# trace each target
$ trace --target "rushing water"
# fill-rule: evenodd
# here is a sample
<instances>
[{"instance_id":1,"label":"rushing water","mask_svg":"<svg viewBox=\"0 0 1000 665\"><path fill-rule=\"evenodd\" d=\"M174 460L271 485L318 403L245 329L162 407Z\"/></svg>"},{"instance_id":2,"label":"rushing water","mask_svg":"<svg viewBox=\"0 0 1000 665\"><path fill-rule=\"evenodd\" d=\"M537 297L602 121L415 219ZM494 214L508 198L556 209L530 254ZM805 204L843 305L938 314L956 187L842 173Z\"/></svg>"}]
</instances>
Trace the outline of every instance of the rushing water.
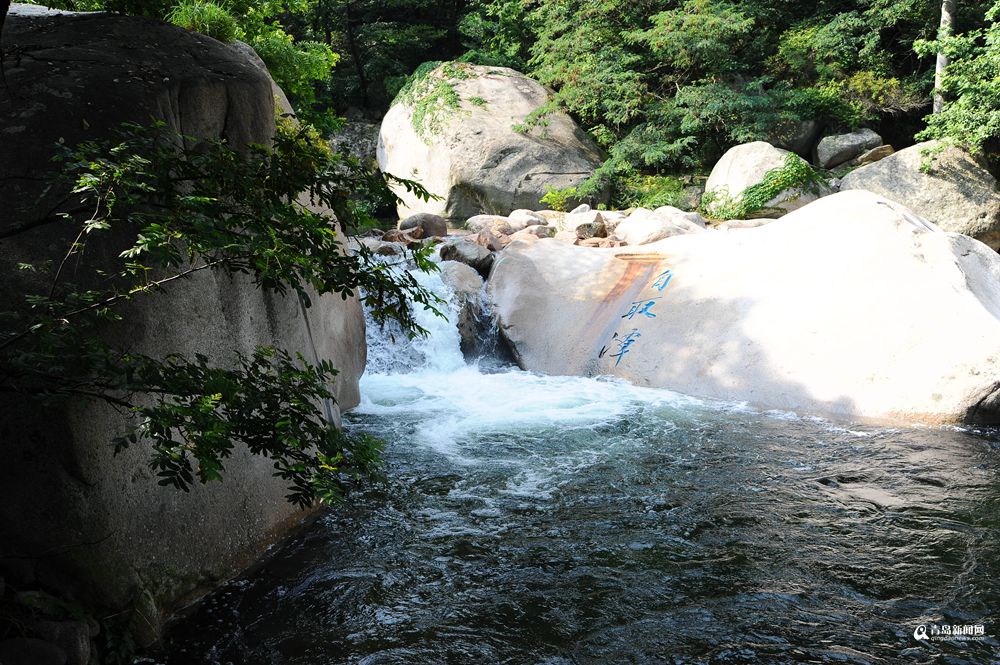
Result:
<instances>
[{"instance_id":1,"label":"rushing water","mask_svg":"<svg viewBox=\"0 0 1000 665\"><path fill-rule=\"evenodd\" d=\"M553 665L588 663L1000 663L1000 437L996 432L859 426L698 400L609 380L538 376L506 367L465 365L453 324L426 317L432 337L402 351L385 343L385 333L372 329L370 370L362 380L363 403L347 418L348 426L373 431L388 441L387 483L357 496L350 506L334 509L252 575L224 587L173 628L167 653L146 661L181 664L494 663ZM964 641L932 634L943 626L980 624L986 636ZM930 640L914 639L918 625L924 625Z\"/></svg>"}]
</instances>

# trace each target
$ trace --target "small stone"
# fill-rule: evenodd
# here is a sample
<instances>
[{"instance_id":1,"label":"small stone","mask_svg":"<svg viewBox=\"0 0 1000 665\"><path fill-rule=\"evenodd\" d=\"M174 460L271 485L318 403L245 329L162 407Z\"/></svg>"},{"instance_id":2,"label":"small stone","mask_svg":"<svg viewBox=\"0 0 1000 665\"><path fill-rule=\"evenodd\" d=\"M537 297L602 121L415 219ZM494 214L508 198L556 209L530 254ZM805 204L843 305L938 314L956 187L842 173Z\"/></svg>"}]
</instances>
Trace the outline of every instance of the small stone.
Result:
<instances>
[{"instance_id":1,"label":"small stone","mask_svg":"<svg viewBox=\"0 0 1000 665\"><path fill-rule=\"evenodd\" d=\"M861 166L875 162L894 154L895 151L892 145L882 145L866 152L851 162L850 164Z\"/></svg>"},{"instance_id":2,"label":"small stone","mask_svg":"<svg viewBox=\"0 0 1000 665\"><path fill-rule=\"evenodd\" d=\"M513 234L509 237L511 242L519 241L534 242L539 240L539 236L533 234L529 232L525 229L525 230L518 231Z\"/></svg>"},{"instance_id":3,"label":"small stone","mask_svg":"<svg viewBox=\"0 0 1000 665\"><path fill-rule=\"evenodd\" d=\"M518 223L524 223L522 228L539 224L544 225L548 224L548 220L543 216L534 211L523 209L512 211L507 217L512 225Z\"/></svg>"},{"instance_id":4,"label":"small stone","mask_svg":"<svg viewBox=\"0 0 1000 665\"><path fill-rule=\"evenodd\" d=\"M539 224L537 225L532 225L525 228L523 232L533 235L539 238L550 238L554 236L556 232L551 226Z\"/></svg>"},{"instance_id":5,"label":"small stone","mask_svg":"<svg viewBox=\"0 0 1000 665\"><path fill-rule=\"evenodd\" d=\"M609 248L621 246L623 243L613 239L608 238L592 237L593 238L582 239L577 242L577 245L594 248Z\"/></svg>"},{"instance_id":6,"label":"small stone","mask_svg":"<svg viewBox=\"0 0 1000 665\"><path fill-rule=\"evenodd\" d=\"M582 204L572 210L569 214L579 214L589 212L591 211L591 206L587 204Z\"/></svg>"},{"instance_id":7,"label":"small stone","mask_svg":"<svg viewBox=\"0 0 1000 665\"><path fill-rule=\"evenodd\" d=\"M409 247L420 238L414 238L408 231L390 230L383 233L382 240L386 242L401 243Z\"/></svg>"},{"instance_id":8,"label":"small stone","mask_svg":"<svg viewBox=\"0 0 1000 665\"><path fill-rule=\"evenodd\" d=\"M495 215L477 215L468 219L465 225L467 229L474 233L478 233L484 230L488 230L495 234L500 234L509 235L515 231L512 227L507 217Z\"/></svg>"},{"instance_id":9,"label":"small stone","mask_svg":"<svg viewBox=\"0 0 1000 665\"><path fill-rule=\"evenodd\" d=\"M601 238L606 238L608 235L607 228L602 217L598 214L593 222L578 224L575 228L575 233L578 239Z\"/></svg>"},{"instance_id":10,"label":"small stone","mask_svg":"<svg viewBox=\"0 0 1000 665\"><path fill-rule=\"evenodd\" d=\"M423 239L427 237L423 228L419 226L415 226L405 230L404 233L412 239Z\"/></svg>"}]
</instances>

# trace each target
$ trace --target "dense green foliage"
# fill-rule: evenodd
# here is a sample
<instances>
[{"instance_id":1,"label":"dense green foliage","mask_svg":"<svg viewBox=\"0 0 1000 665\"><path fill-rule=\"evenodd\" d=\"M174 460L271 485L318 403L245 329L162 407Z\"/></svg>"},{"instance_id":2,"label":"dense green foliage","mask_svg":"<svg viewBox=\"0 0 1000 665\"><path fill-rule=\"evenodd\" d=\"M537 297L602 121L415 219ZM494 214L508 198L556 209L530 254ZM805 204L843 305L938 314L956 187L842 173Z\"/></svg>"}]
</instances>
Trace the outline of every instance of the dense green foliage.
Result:
<instances>
[{"instance_id":1,"label":"dense green foliage","mask_svg":"<svg viewBox=\"0 0 1000 665\"><path fill-rule=\"evenodd\" d=\"M118 449L141 442L154 450L151 465L163 482L185 490L197 478L203 482L221 477L225 461L237 445L274 460L275 473L289 483L289 500L301 505L338 499L347 483L377 471L378 444L368 437L351 437L335 427L328 407L334 399L330 386L337 371L324 359L309 360L266 346L223 367L201 355L154 357L132 352L108 332L129 323L123 312L135 300L168 296L172 284L206 269L247 276L260 289L297 295L303 308L311 305L310 293L358 295L380 321L395 319L409 335L420 334L409 300L432 307L438 301L408 273L392 271L363 248L351 253L342 252L345 232L366 219L357 197L391 196L384 178L329 150L313 129L282 122L272 148L253 146L239 151L220 141L181 141L160 125L151 130L129 125L115 141L84 144L62 155L71 191L61 212L0 230L0 238L13 238L45 224L61 230L68 242L61 262L22 264L25 300L0 314L0 390L47 399L73 397L99 400L133 414L134 427L117 440ZM428 249L411 254L417 265L429 270ZM304 191L312 203L336 216L313 211L299 196ZM418 195L425 195L415 184L399 180ZM89 263L87 257L112 257L101 263Z\"/></svg>"},{"instance_id":2,"label":"dense green foliage","mask_svg":"<svg viewBox=\"0 0 1000 665\"><path fill-rule=\"evenodd\" d=\"M642 198L637 188L651 176L706 169L731 145L757 139L779 144L792 138L808 120L832 130L847 130L863 125L885 126L898 142L912 141L920 119L930 112L934 44L925 44L937 32L939 4L933 0L826 0L812 4L749 0L497 0L474 4L467 35L475 40L469 55L489 61L524 62L528 73L557 92L553 107L570 111L609 153L597 177L581 189L584 194L611 183L617 190L617 204L626 205ZM988 1L961 2L957 28L959 35L945 43L954 60L946 85L949 94L946 112L931 120L927 136L948 136L965 143L984 145L997 135L997 27L984 28L984 21L996 21L995 12L987 16Z\"/></svg>"},{"instance_id":3,"label":"dense green foliage","mask_svg":"<svg viewBox=\"0 0 1000 665\"><path fill-rule=\"evenodd\" d=\"M340 57L331 47L328 40L313 40L308 34L296 38L287 30L283 22L294 20L314 6L314 0L293 0L287 3L280 0L231 0L225 3L203 0L27 0L33 3L77 11L109 11L164 19L191 30L203 33L224 42L230 42L237 39L249 43L265 63L274 79L289 96L303 119L325 131L333 130L338 124L337 118L321 98Z\"/></svg>"},{"instance_id":4,"label":"dense green foliage","mask_svg":"<svg viewBox=\"0 0 1000 665\"><path fill-rule=\"evenodd\" d=\"M944 76L943 87L951 99L942 112L928 117L928 129L921 134L920 138L940 138L967 145L977 152L984 150L995 153L1000 152L1000 2L995 2L986 15L991 24L988 28L972 31L947 39L943 43L921 42L916 45L919 52L929 54L942 47L950 56L952 61Z\"/></svg>"},{"instance_id":5,"label":"dense green foliage","mask_svg":"<svg viewBox=\"0 0 1000 665\"><path fill-rule=\"evenodd\" d=\"M404 86L413 87L413 71L424 61L461 60L522 70L556 91L554 103L540 110L520 129L530 129L556 107L570 112L609 154L597 177L581 189L581 195L611 183L618 192L618 204L641 199L637 186L650 187L648 178L707 169L729 146L753 140L790 141L809 120L829 130L846 130L865 125L883 129L897 146L913 140L929 114L935 50L943 47L954 59L945 81L947 110L931 119L925 137L944 137L987 149L1000 133L997 115L997 9L993 0L960 2L954 38L935 43L940 7L936 0L823 0L813 3L737 0L298 0L255 3L239 0L223 5L240 26L237 36L252 43L305 114L330 129L329 111L340 113L359 108L371 114L381 113ZM61 0L67 4L162 16L185 7L209 5L205 0L185 0L173 11L166 0ZM425 96L435 107L453 106L446 81Z\"/></svg>"}]
</instances>

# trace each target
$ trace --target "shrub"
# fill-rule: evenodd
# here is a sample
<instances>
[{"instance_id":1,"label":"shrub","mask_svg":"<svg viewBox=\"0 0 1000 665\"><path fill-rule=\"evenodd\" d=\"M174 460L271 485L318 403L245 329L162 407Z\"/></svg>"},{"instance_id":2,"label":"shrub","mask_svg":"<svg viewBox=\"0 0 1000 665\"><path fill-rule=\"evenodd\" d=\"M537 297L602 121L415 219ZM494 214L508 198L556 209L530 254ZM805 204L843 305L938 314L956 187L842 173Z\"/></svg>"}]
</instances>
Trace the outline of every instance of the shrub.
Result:
<instances>
[{"instance_id":1,"label":"shrub","mask_svg":"<svg viewBox=\"0 0 1000 665\"><path fill-rule=\"evenodd\" d=\"M577 188L573 187L558 189L547 186L546 193L539 202L547 206L552 210L562 212L567 211L570 201L576 198L578 194Z\"/></svg>"},{"instance_id":2,"label":"shrub","mask_svg":"<svg viewBox=\"0 0 1000 665\"><path fill-rule=\"evenodd\" d=\"M170 22L186 29L204 34L225 43L232 43L239 34L239 28L235 19L224 7L207 0L183 0L167 14L166 19Z\"/></svg>"},{"instance_id":3,"label":"shrub","mask_svg":"<svg viewBox=\"0 0 1000 665\"><path fill-rule=\"evenodd\" d=\"M785 190L800 188L806 190L816 191L825 181L807 162L794 154L788 154L782 166L768 171L764 176L761 182L749 187L735 198L723 192L707 192L702 200L702 211L708 216L718 219L744 219L756 213L769 210L767 204Z\"/></svg>"}]
</instances>

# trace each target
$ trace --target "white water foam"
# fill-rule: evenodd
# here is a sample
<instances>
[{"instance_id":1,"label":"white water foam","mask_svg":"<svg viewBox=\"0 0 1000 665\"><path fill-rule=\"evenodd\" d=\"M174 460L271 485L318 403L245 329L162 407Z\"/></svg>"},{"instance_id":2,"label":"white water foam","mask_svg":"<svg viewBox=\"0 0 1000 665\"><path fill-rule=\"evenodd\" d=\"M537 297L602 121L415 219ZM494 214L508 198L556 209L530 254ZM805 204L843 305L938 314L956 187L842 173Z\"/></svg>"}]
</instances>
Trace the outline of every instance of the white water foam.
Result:
<instances>
[{"instance_id":1,"label":"white water foam","mask_svg":"<svg viewBox=\"0 0 1000 665\"><path fill-rule=\"evenodd\" d=\"M448 318L442 318L418 306L414 312L417 322L429 332L427 336L408 343L397 335L394 342L388 338L392 330L381 330L369 320L369 366L361 381L361 403L354 413L416 420L414 439L443 453L460 456L455 444L471 436L492 433L538 433L555 428L594 428L641 410L701 404L696 400L663 390L638 387L616 379L541 375L512 368L498 372L483 372L477 364L466 364L460 349L460 338L456 325L458 310L451 300L452 294L437 274L415 273L420 284L450 303L443 309Z\"/></svg>"}]
</instances>

